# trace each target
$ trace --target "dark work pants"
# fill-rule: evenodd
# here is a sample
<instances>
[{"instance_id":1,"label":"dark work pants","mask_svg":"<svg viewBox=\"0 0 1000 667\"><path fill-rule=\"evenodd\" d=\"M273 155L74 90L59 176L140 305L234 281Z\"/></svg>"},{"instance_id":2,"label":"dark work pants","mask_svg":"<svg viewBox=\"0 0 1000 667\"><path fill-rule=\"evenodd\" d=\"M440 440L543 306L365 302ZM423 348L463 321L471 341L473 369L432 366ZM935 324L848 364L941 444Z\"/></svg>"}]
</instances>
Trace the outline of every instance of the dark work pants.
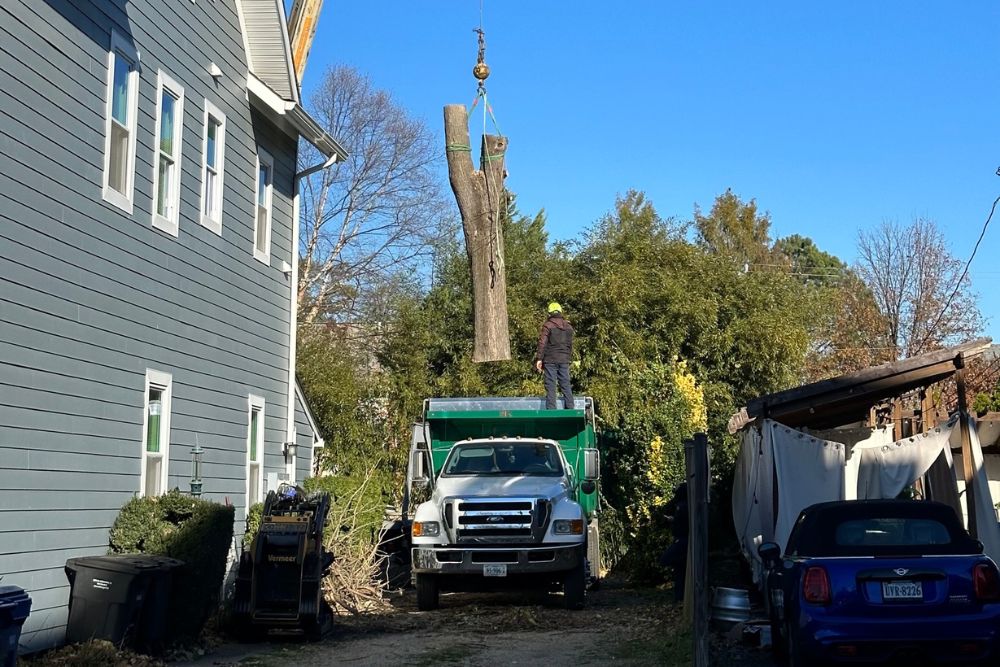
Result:
<instances>
[{"instance_id":1,"label":"dark work pants","mask_svg":"<svg viewBox=\"0 0 1000 667\"><path fill-rule=\"evenodd\" d=\"M568 363L544 363L544 383L546 391L546 409L553 410L557 408L557 382L561 390L565 408L572 409L574 405L574 400L571 388Z\"/></svg>"}]
</instances>

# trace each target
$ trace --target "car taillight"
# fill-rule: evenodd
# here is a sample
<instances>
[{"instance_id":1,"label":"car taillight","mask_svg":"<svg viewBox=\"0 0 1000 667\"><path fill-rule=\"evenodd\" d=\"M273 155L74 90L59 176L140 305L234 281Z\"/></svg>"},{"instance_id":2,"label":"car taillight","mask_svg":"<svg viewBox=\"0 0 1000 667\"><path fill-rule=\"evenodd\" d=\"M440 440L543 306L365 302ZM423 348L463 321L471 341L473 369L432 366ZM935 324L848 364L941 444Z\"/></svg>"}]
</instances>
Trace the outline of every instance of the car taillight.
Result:
<instances>
[{"instance_id":1,"label":"car taillight","mask_svg":"<svg viewBox=\"0 0 1000 667\"><path fill-rule=\"evenodd\" d=\"M982 602L993 602L1000 601L1000 577L995 566L990 563L978 563L973 570L973 575L974 591L977 599Z\"/></svg>"},{"instance_id":2,"label":"car taillight","mask_svg":"<svg viewBox=\"0 0 1000 667\"><path fill-rule=\"evenodd\" d=\"M829 604L831 601L831 591L829 577L824 567L814 566L806 569L803 579L803 596L806 602L813 604Z\"/></svg>"}]
</instances>

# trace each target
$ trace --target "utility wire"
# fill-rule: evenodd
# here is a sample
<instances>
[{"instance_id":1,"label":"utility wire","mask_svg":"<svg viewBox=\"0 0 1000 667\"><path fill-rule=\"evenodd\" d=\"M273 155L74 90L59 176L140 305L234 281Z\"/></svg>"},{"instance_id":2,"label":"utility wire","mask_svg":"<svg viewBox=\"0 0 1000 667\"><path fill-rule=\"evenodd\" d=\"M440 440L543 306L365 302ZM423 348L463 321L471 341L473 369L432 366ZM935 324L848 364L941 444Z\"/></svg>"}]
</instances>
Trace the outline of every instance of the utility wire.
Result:
<instances>
[{"instance_id":1,"label":"utility wire","mask_svg":"<svg viewBox=\"0 0 1000 667\"><path fill-rule=\"evenodd\" d=\"M1000 200L1000 195L993 202L989 214L985 220L984 225L961 275L957 281L952 292L940 310L932 326L928 328L924 337L921 343L921 347L926 344L960 289L962 283L966 277L986 232ZM997 174L1000 175L1000 169Z\"/></svg>"}]
</instances>

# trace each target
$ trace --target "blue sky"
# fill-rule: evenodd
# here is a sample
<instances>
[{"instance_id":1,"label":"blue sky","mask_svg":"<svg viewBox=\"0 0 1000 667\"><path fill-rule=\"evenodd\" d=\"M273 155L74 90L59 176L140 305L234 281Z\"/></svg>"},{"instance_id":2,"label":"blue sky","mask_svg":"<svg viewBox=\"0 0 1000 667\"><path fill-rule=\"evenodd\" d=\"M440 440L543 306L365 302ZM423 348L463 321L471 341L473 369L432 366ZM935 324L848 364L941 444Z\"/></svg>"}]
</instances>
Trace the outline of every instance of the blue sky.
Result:
<instances>
[{"instance_id":1,"label":"blue sky","mask_svg":"<svg viewBox=\"0 0 1000 667\"><path fill-rule=\"evenodd\" d=\"M774 237L797 233L812 237L821 248L853 262L858 231L888 219L933 218L941 225L957 256L967 259L991 204L1000 191L1000 101L998 41L1000 6L994 2L844 1L833 3L785 2L711 2L484 0L490 97L503 133L510 137L508 185L525 215L546 209L551 239L573 238L612 207L616 195L634 187L646 192L662 215L690 219L696 202L706 208L728 187L772 214ZM443 104L472 102L480 0L418 0L371 2L326 1L303 84L306 96L329 64L349 64L364 72L440 134ZM1000 222L991 227L972 267L973 284L989 322L986 332L1000 341L1000 269L994 260L1000 250ZM471 124L482 127L478 110Z\"/></svg>"}]
</instances>

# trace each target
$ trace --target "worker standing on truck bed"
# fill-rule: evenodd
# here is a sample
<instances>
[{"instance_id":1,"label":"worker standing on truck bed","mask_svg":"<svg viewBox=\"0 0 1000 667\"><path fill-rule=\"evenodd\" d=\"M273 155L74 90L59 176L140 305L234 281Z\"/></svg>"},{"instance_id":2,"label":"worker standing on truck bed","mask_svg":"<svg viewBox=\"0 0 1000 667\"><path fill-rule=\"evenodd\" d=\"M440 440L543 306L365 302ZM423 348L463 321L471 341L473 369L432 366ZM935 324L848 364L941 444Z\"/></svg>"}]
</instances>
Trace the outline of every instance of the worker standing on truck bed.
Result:
<instances>
[{"instance_id":1,"label":"worker standing on truck bed","mask_svg":"<svg viewBox=\"0 0 1000 667\"><path fill-rule=\"evenodd\" d=\"M561 304L552 301L548 306L548 317L542 326L538 342L535 363L536 370L544 373L544 383L546 391L546 409L557 409L556 389L557 381L563 396L565 408L572 409L574 405L569 373L569 369L572 357L574 330L570 323L563 317Z\"/></svg>"}]
</instances>

